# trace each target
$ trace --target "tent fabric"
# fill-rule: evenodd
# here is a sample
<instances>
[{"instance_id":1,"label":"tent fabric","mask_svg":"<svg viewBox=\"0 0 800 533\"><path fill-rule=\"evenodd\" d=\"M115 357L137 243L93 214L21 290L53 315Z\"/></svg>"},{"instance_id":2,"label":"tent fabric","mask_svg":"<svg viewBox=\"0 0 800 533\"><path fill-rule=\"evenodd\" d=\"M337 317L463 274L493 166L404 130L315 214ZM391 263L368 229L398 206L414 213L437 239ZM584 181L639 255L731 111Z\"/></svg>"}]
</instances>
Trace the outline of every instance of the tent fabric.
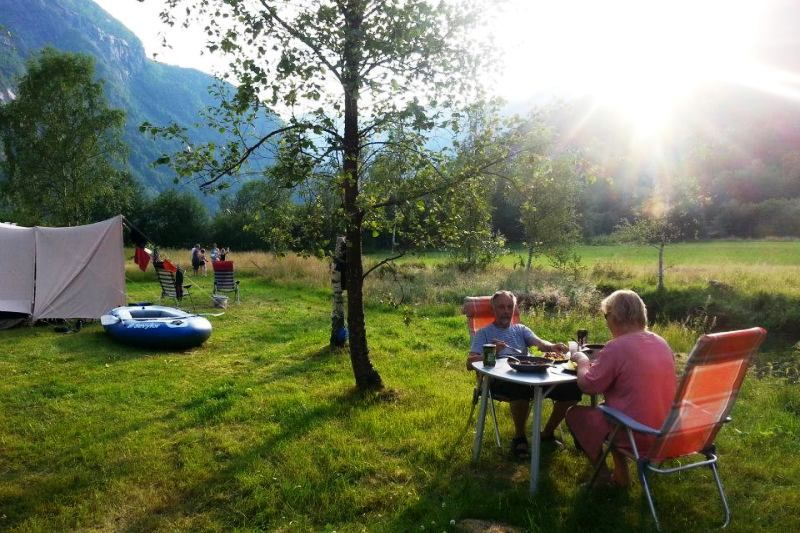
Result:
<instances>
[{"instance_id":1,"label":"tent fabric","mask_svg":"<svg viewBox=\"0 0 800 533\"><path fill-rule=\"evenodd\" d=\"M48 318L98 318L109 310L126 304L122 226L122 216L89 225L65 228L36 228L36 287L33 314L33 320Z\"/></svg>"},{"instance_id":2,"label":"tent fabric","mask_svg":"<svg viewBox=\"0 0 800 533\"><path fill-rule=\"evenodd\" d=\"M32 313L35 267L35 243L34 228L20 227L9 224L0 224L0 312L23 313L28 316Z\"/></svg>"},{"instance_id":3,"label":"tent fabric","mask_svg":"<svg viewBox=\"0 0 800 533\"><path fill-rule=\"evenodd\" d=\"M0 223L0 312L18 312L32 315L33 320L52 318L63 319L98 318L114 307L124 305L126 301L122 231L122 216L89 225L63 228L23 228Z\"/></svg>"}]
</instances>

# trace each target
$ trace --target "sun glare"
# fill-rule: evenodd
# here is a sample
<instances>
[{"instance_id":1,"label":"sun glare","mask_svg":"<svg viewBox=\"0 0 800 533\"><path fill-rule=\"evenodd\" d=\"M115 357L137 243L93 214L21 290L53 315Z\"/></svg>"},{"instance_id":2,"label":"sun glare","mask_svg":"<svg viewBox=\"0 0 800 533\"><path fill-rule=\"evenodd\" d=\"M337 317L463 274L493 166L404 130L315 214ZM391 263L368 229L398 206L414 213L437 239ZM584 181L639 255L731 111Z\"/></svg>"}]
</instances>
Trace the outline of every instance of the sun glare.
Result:
<instances>
[{"instance_id":1,"label":"sun glare","mask_svg":"<svg viewBox=\"0 0 800 533\"><path fill-rule=\"evenodd\" d=\"M645 137L660 133L667 127L673 107L694 88L708 81L723 80L747 84L746 78L754 73L754 51L760 32L758 3L739 0L682 0L660 1L625 0L512 0L497 21L495 28L496 41L505 54L506 74L500 81L498 89L507 99L516 100L547 92L567 97L587 95L595 99L598 104L611 107L630 120L638 135Z\"/></svg>"}]
</instances>

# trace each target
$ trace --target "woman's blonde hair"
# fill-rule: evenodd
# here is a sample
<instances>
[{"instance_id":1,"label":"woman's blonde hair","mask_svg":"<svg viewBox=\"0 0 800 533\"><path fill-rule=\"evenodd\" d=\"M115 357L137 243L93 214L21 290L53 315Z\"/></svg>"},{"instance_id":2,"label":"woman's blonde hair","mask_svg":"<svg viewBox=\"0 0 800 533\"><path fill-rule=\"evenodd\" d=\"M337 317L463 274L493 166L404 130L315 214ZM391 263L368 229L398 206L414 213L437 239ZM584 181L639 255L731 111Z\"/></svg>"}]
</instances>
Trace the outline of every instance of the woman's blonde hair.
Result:
<instances>
[{"instance_id":1,"label":"woman's blonde hair","mask_svg":"<svg viewBox=\"0 0 800 533\"><path fill-rule=\"evenodd\" d=\"M600 307L603 314L607 317L611 317L615 323L622 325L636 325L646 330L648 325L647 311L646 306L638 294L631 290L619 290L614 292L603 300Z\"/></svg>"}]
</instances>

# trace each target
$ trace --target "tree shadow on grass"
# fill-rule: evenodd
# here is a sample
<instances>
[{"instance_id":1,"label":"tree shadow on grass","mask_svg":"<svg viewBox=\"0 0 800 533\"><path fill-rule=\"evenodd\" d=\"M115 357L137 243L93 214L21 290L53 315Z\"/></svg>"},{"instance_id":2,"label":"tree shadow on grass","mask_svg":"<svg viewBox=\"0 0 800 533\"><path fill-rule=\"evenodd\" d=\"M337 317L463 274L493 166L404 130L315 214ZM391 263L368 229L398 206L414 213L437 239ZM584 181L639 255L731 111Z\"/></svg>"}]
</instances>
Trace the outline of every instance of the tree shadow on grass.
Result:
<instances>
[{"instance_id":1,"label":"tree shadow on grass","mask_svg":"<svg viewBox=\"0 0 800 533\"><path fill-rule=\"evenodd\" d=\"M418 529L449 530L451 523L467 519L476 519L491 524L505 524L529 531L607 531L634 530L639 526L631 523L629 515L613 511L638 505L635 498L623 491L587 493L578 489L579 479L575 464L585 467L584 458L574 449L561 450L545 445L542 450L538 490L535 496L529 495L530 459L514 459L506 447L498 449L493 444L490 432L485 433L480 460L474 465L471 460L474 420L470 419L453 437L452 443L423 489L418 491L415 503L393 516L384 529L391 531ZM650 524L644 521L649 515L645 506L642 522L648 530ZM565 483L564 476L570 477Z\"/></svg>"},{"instance_id":2,"label":"tree shadow on grass","mask_svg":"<svg viewBox=\"0 0 800 533\"><path fill-rule=\"evenodd\" d=\"M237 492L238 499L247 498L247 493L252 490L243 486L231 487L239 484L240 474L256 471L263 460L273 454L275 449L290 441L297 440L330 420L350 417L351 411L360 409L369 403L369 399L354 391L350 391L310 409L304 409L302 417L293 417L283 420L280 426L281 432L267 437L256 446L251 447L239 454L226 457L224 466L204 479L199 479L190 486L173 492L165 502L158 506L146 509L137 519L127 523L125 529L132 531L148 530L160 527L167 523L174 523L183 517L190 516L198 512L201 508L213 516L218 515L219 523L224 523L228 527L235 527L230 523L232 518L242 520L242 527L254 527L247 524L248 516L231 515L227 506L214 504L209 508L205 505L221 496L215 493L215 489Z\"/></svg>"}]
</instances>

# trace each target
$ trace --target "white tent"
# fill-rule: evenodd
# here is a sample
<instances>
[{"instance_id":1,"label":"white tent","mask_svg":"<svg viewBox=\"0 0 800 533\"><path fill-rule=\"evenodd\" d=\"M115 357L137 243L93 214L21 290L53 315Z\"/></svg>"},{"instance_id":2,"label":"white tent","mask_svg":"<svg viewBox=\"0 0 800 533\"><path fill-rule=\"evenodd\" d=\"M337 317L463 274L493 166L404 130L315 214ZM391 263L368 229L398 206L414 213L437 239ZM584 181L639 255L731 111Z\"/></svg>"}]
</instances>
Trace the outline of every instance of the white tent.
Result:
<instances>
[{"instance_id":1,"label":"white tent","mask_svg":"<svg viewBox=\"0 0 800 533\"><path fill-rule=\"evenodd\" d=\"M122 228L122 215L108 220L84 226L57 228L36 227L26 228L0 223L0 312L28 314L35 320L50 318L68 319L83 318L98 318L109 310L126 303Z\"/></svg>"}]
</instances>

